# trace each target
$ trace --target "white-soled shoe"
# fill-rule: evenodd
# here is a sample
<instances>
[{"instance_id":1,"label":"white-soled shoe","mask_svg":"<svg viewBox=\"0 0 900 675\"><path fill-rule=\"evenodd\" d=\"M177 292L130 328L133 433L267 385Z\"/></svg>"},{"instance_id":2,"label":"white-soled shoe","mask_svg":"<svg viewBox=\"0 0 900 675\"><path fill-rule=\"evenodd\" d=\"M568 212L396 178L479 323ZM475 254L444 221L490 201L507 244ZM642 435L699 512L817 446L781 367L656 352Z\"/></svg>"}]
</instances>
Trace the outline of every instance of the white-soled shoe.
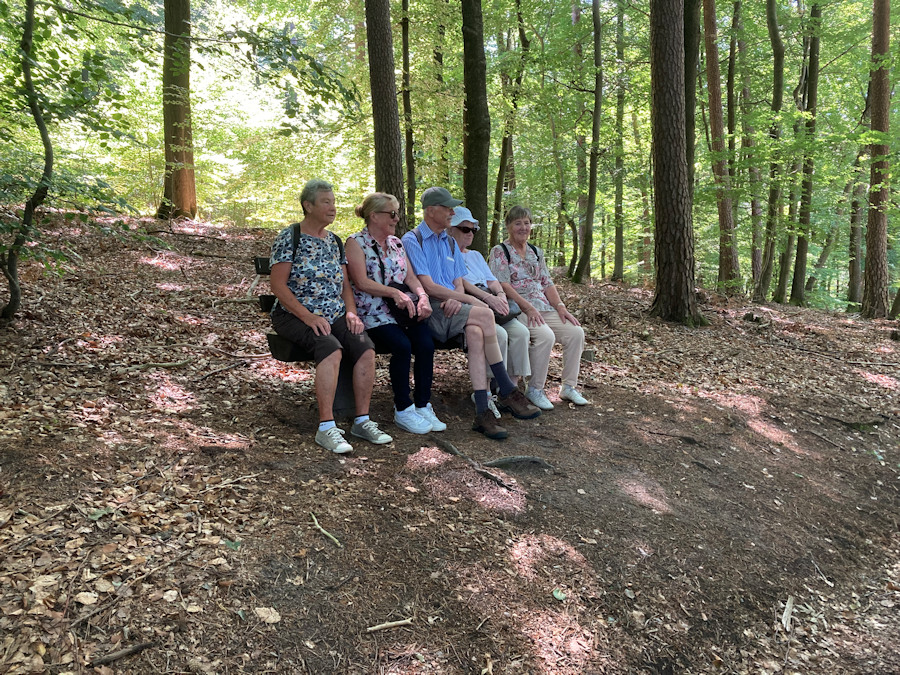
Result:
<instances>
[{"instance_id":1,"label":"white-soled shoe","mask_svg":"<svg viewBox=\"0 0 900 675\"><path fill-rule=\"evenodd\" d=\"M386 444L392 441L392 437L380 430L377 425L373 420L369 419L362 423L354 423L351 429L351 435L361 438L374 444Z\"/></svg>"},{"instance_id":2,"label":"white-soled shoe","mask_svg":"<svg viewBox=\"0 0 900 675\"><path fill-rule=\"evenodd\" d=\"M415 434L426 434L432 430L432 426L430 422L418 413L414 405L410 405L407 409L401 410L395 410L394 421L396 425L405 431Z\"/></svg>"},{"instance_id":3,"label":"white-soled shoe","mask_svg":"<svg viewBox=\"0 0 900 675\"><path fill-rule=\"evenodd\" d=\"M554 410L554 406L547 397L543 389L537 389L530 386L526 390L525 394L528 400L534 405L544 411Z\"/></svg>"},{"instance_id":4,"label":"white-soled shoe","mask_svg":"<svg viewBox=\"0 0 900 675\"><path fill-rule=\"evenodd\" d=\"M496 404L497 399L497 395L488 395L488 410L494 415L495 419L500 419L501 414ZM475 403L475 397L474 392L470 397L473 403Z\"/></svg>"},{"instance_id":5,"label":"white-soled shoe","mask_svg":"<svg viewBox=\"0 0 900 675\"><path fill-rule=\"evenodd\" d=\"M315 438L315 442L319 445L337 454L345 454L350 452L354 449L343 437L343 430L335 426L325 431L317 431Z\"/></svg>"},{"instance_id":6,"label":"white-soled shoe","mask_svg":"<svg viewBox=\"0 0 900 675\"><path fill-rule=\"evenodd\" d=\"M582 406L588 404L588 400L583 397L579 392L569 385L563 385L559 392L559 396L561 400L569 401L576 405Z\"/></svg>"},{"instance_id":7,"label":"white-soled shoe","mask_svg":"<svg viewBox=\"0 0 900 675\"><path fill-rule=\"evenodd\" d=\"M427 403L425 407L415 409L416 413L424 420L429 423L431 427L431 431L439 432L447 429L447 424L438 419L435 414L431 403Z\"/></svg>"}]
</instances>

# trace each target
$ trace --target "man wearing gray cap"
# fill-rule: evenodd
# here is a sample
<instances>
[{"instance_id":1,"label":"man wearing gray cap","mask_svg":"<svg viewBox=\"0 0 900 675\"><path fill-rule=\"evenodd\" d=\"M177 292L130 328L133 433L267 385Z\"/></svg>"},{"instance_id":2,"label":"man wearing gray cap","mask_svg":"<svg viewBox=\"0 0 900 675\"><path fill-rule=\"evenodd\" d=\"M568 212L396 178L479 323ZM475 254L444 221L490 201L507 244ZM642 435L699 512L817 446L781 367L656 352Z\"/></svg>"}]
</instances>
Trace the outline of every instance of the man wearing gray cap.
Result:
<instances>
[{"instance_id":1,"label":"man wearing gray cap","mask_svg":"<svg viewBox=\"0 0 900 675\"><path fill-rule=\"evenodd\" d=\"M419 226L402 237L402 242L409 258L425 290L431 299L433 312L429 320L429 327L436 342L443 342L464 333L467 345L469 374L475 394L476 414L473 429L492 439L506 438L508 434L506 429L498 425L495 417L488 407L489 393L485 386L487 379L486 362L499 387L498 408L520 419L531 419L540 415L540 409L530 403L511 381L504 366L497 338L493 313L485 303L466 293L463 282L467 269L464 258L459 248L446 232L454 213L454 208L463 202L454 198L445 188L431 187L424 191L421 198L424 220Z\"/></svg>"}]
</instances>

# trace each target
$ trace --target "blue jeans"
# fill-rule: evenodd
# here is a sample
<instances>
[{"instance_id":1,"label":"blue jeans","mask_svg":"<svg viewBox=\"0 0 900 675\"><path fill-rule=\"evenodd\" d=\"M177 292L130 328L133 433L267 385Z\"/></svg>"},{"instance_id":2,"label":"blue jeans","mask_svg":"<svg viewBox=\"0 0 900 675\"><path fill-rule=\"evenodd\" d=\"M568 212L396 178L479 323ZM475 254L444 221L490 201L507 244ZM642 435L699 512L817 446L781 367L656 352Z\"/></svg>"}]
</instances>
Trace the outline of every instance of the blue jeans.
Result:
<instances>
[{"instance_id":1,"label":"blue jeans","mask_svg":"<svg viewBox=\"0 0 900 675\"><path fill-rule=\"evenodd\" d=\"M427 321L416 323L404 330L396 324L387 324L366 330L375 347L376 353L391 354L389 371L395 406L397 410L404 410L412 404L410 384L410 372L412 356L416 356L413 371L415 386L414 395L416 407L425 407L430 401L433 376L433 363L434 345Z\"/></svg>"}]
</instances>

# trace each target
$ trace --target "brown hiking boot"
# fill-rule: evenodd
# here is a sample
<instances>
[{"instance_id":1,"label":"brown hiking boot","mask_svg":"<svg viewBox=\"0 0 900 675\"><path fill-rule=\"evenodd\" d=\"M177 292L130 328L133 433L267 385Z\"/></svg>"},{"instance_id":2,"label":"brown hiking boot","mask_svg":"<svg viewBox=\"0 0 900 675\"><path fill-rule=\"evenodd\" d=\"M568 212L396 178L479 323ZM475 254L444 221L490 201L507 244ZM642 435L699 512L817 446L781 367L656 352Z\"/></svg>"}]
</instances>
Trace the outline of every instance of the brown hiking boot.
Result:
<instances>
[{"instance_id":1,"label":"brown hiking boot","mask_svg":"<svg viewBox=\"0 0 900 675\"><path fill-rule=\"evenodd\" d=\"M541 410L529 402L523 393L519 389L515 389L506 397L498 397L496 404L499 410L511 413L515 418L522 419L532 419L537 417L541 414Z\"/></svg>"},{"instance_id":2,"label":"brown hiking boot","mask_svg":"<svg viewBox=\"0 0 900 675\"><path fill-rule=\"evenodd\" d=\"M481 413L476 415L472 428L475 431L479 432L492 439L499 440L507 438L508 434L507 430L498 424L492 412L488 409Z\"/></svg>"}]
</instances>

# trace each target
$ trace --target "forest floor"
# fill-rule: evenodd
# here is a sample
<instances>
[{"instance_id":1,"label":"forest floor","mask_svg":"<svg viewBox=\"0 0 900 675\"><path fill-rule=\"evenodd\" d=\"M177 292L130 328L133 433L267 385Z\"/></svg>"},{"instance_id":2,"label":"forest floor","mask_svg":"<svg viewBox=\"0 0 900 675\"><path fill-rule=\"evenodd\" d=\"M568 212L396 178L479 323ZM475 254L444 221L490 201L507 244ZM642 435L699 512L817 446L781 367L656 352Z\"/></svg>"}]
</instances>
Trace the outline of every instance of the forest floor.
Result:
<instances>
[{"instance_id":1,"label":"forest floor","mask_svg":"<svg viewBox=\"0 0 900 675\"><path fill-rule=\"evenodd\" d=\"M562 404L534 421L506 421L511 438L497 443L469 430L474 412L462 353L438 353L433 403L449 430L423 438L394 427L384 356L379 363L372 415L395 440L385 447L356 442L353 455L335 456L314 445L315 415L312 374L304 364L283 364L266 357L267 319L246 296L254 279L251 256L266 255L273 233L182 222L156 240L106 235L73 224L52 226L47 237L73 254L63 276L49 275L33 261L20 266L25 301L15 324L0 337L0 673L553 673L900 673L900 344L890 338L896 323L861 320L853 315L713 298L701 305L710 326L693 329L648 318L651 291L604 283L580 287L560 282L562 295L586 327L591 358L582 369L586 408ZM484 463L510 455L536 458L493 469ZM558 385L559 355L554 356L550 379Z\"/></svg>"}]
</instances>

